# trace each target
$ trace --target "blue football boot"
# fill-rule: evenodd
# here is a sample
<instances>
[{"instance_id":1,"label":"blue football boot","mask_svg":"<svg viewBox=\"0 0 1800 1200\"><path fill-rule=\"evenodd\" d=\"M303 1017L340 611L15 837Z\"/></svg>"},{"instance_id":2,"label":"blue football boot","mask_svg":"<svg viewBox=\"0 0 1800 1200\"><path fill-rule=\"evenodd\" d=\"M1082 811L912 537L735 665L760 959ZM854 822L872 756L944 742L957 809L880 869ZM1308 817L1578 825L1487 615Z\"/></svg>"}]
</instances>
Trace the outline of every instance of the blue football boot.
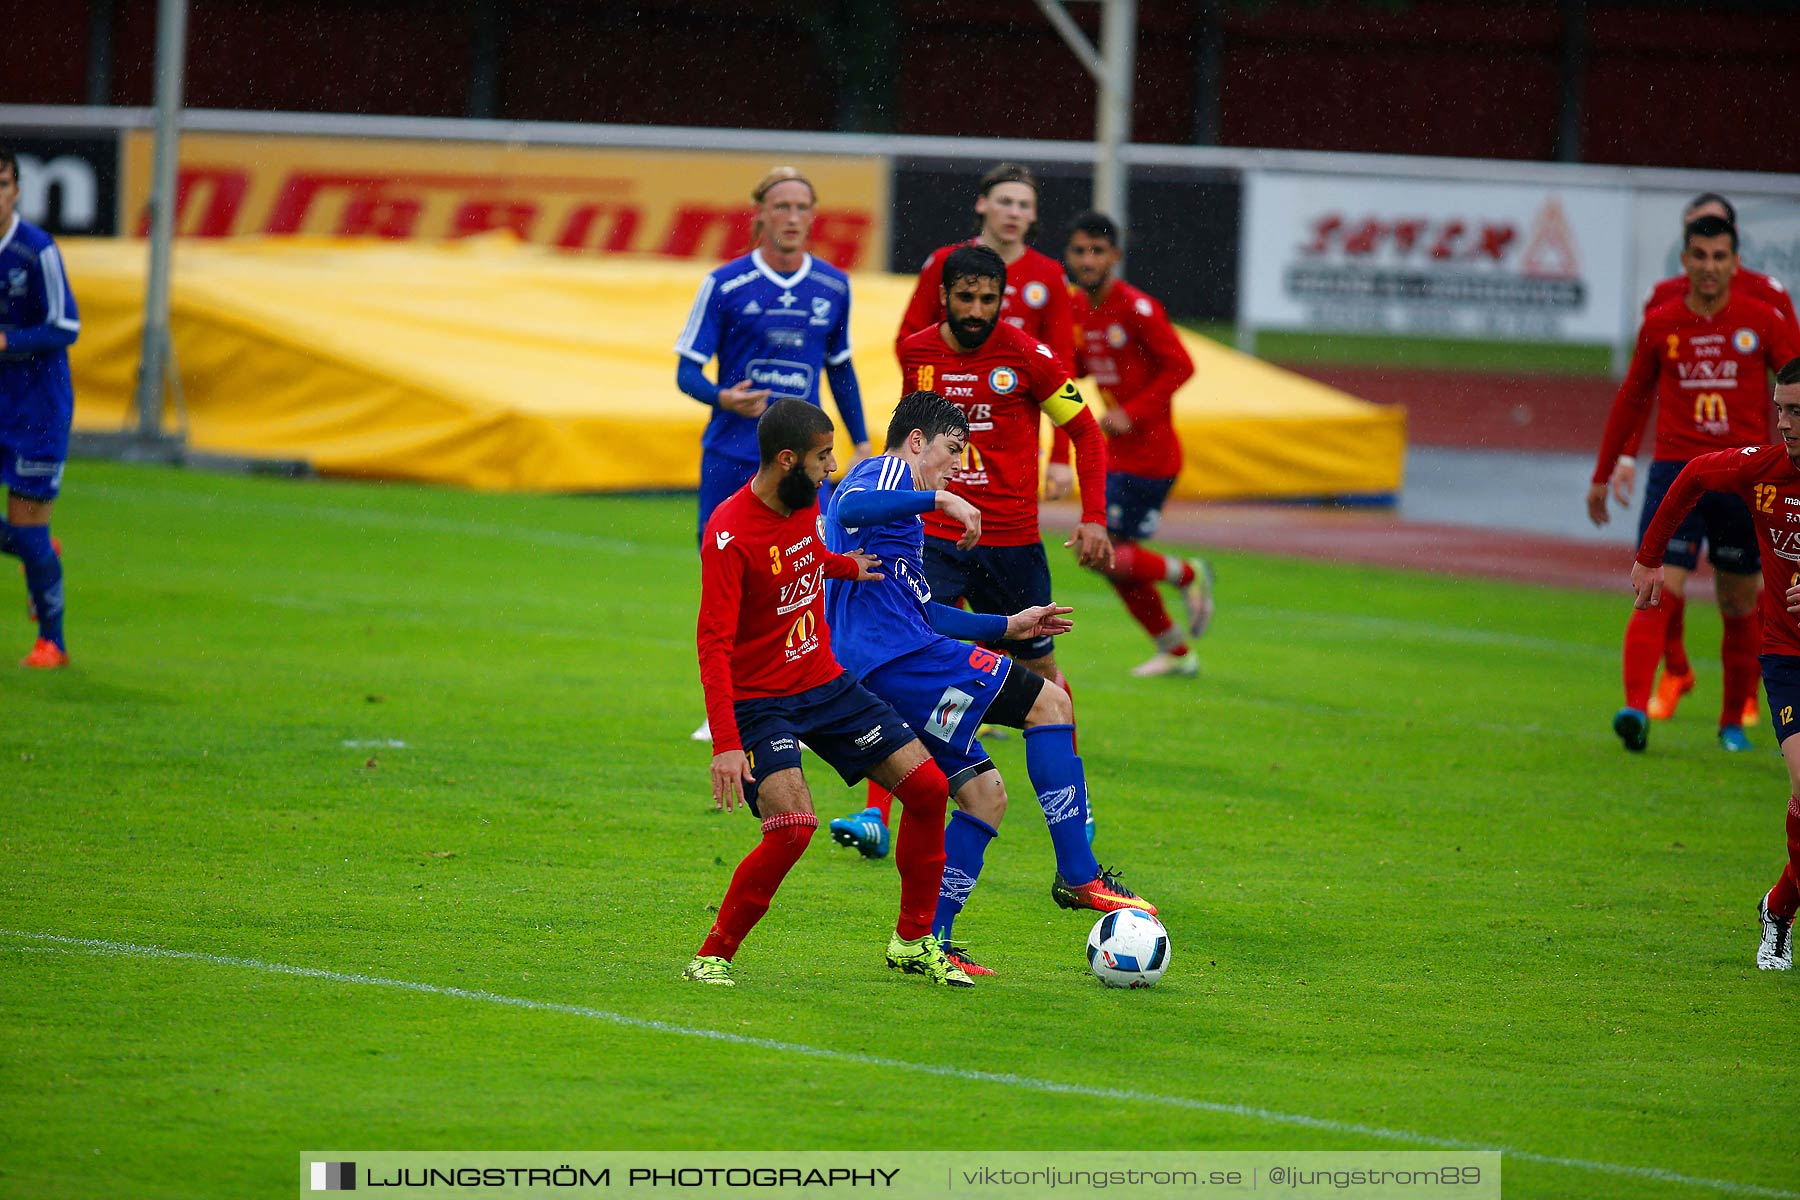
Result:
<instances>
[{"instance_id":1,"label":"blue football boot","mask_svg":"<svg viewBox=\"0 0 1800 1200\"><path fill-rule=\"evenodd\" d=\"M830 834L839 845L856 847L864 857L874 859L885 857L890 852L890 833L877 808L871 807L831 821L829 827Z\"/></svg>"}]
</instances>

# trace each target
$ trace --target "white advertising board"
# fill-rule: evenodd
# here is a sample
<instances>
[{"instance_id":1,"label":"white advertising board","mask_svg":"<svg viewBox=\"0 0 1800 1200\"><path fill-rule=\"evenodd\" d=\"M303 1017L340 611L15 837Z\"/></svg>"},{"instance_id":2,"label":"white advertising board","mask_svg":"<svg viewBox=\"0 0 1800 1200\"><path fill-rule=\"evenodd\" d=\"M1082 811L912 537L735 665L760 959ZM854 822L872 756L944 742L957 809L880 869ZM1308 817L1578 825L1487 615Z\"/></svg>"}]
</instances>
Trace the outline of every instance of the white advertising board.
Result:
<instances>
[{"instance_id":1,"label":"white advertising board","mask_svg":"<svg viewBox=\"0 0 1800 1200\"><path fill-rule=\"evenodd\" d=\"M1243 252L1240 257L1240 314L1252 328L1347 331L1602 344L1617 341L1626 316L1631 224L1630 196L1618 190L1516 184L1376 179L1256 171L1246 177Z\"/></svg>"}]
</instances>

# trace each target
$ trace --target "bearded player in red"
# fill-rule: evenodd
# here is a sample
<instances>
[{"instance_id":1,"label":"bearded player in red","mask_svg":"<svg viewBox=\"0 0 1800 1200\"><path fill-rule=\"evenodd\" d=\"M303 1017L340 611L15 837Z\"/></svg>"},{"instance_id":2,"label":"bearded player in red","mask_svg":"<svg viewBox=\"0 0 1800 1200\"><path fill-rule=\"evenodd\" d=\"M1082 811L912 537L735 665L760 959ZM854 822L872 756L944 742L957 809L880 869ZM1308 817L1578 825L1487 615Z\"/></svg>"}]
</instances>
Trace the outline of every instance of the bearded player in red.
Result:
<instances>
[{"instance_id":1,"label":"bearded player in red","mask_svg":"<svg viewBox=\"0 0 1800 1200\"><path fill-rule=\"evenodd\" d=\"M851 784L867 776L893 790L904 806L896 859L901 879L901 914L887 948L887 964L952 987L974 986L968 975L949 960L931 930L943 874L948 782L913 730L886 704L855 683L833 657L825 614L823 579L879 580L875 560L860 554L834 554L825 547L817 504L818 485L835 469L832 422L819 408L801 399L783 399L765 409L757 424L760 465L755 477L715 508L701 538L702 594L696 642L712 735L711 787L717 808L734 811L740 786L749 809L761 820L762 839L734 872L712 928L682 977L712 985L734 986L731 963L740 943L766 912L779 885L803 853L818 823L801 767L802 741Z\"/></svg>"},{"instance_id":2,"label":"bearded player in red","mask_svg":"<svg viewBox=\"0 0 1800 1200\"><path fill-rule=\"evenodd\" d=\"M1710 453L1691 460L1676 477L1645 533L1631 573L1638 611L1653 612L1667 591L1664 551L1692 510L1709 493L1729 493L1746 504L1762 554L1760 667L1772 719L1791 784L1785 822L1787 861L1776 883L1759 902L1760 942L1756 962L1760 970L1792 969L1792 925L1800 903L1800 739L1791 736L1800 729L1800 522L1800 359L1786 363L1778 373L1774 401L1781 444Z\"/></svg>"},{"instance_id":3,"label":"bearded player in red","mask_svg":"<svg viewBox=\"0 0 1800 1200\"><path fill-rule=\"evenodd\" d=\"M1696 681L1684 646L1685 598L1671 592L1661 602L1669 611L1663 671L1646 711L1653 721L1672 719L1681 698L1693 690ZM1783 316L1795 341L1800 344L1800 325L1790 293L1777 279L1741 265L1730 283L1734 293L1764 302ZM1694 197L1682 210L1682 228L1703 216L1720 217L1736 228L1736 210L1724 196L1709 192ZM1661 280L1653 286L1643 308L1646 315L1660 305L1682 298L1690 288L1686 272ZM1614 496L1621 506L1629 503L1636 476L1636 459L1622 455L1609 482ZM1756 725L1760 716L1753 696L1742 717L1744 726ZM1641 423L1627 440L1627 448L1636 447L1642 440Z\"/></svg>"},{"instance_id":4,"label":"bearded player in red","mask_svg":"<svg viewBox=\"0 0 1800 1200\"><path fill-rule=\"evenodd\" d=\"M1182 466L1182 449L1172 421L1173 394L1195 373L1193 363L1159 302L1114 274L1122 253L1118 225L1105 214L1091 211L1075 218L1064 257L1078 290L1071 294L1077 334L1076 373L1092 376L1107 407L1098 421L1107 438L1106 510L1108 531L1115 544L1114 566L1105 573L1133 617L1157 645L1153 657L1132 670L1133 676L1196 675L1198 667L1186 639L1202 635L1211 617L1213 572L1205 561L1166 557L1140 544L1155 535L1163 505ZM1174 626L1157 587L1163 583L1179 588L1187 605L1185 629Z\"/></svg>"},{"instance_id":5,"label":"bearded player in red","mask_svg":"<svg viewBox=\"0 0 1800 1200\"><path fill-rule=\"evenodd\" d=\"M1721 217L1705 216L1687 225L1682 258L1690 283L1686 296L1655 308L1643 322L1629 372L1614 399L1586 502L1595 525L1606 524L1609 482L1655 396L1659 421L1640 534L1685 462L1704 453L1766 442L1769 436L1768 373L1800 352L1782 317L1770 306L1734 293L1730 284L1737 267L1737 234ZM1680 595L1697 563L1701 540L1707 542L1724 628L1720 654L1725 674L1718 743L1729 751L1749 750L1741 715L1754 698L1756 676L1758 556L1751 515L1731 496L1709 496L1676 532L1668 547L1667 590ZM1668 608L1635 610L1626 630L1623 660L1625 704L1615 715L1612 726L1629 751L1642 751L1648 743L1650 689L1666 643Z\"/></svg>"},{"instance_id":6,"label":"bearded player in red","mask_svg":"<svg viewBox=\"0 0 1800 1200\"><path fill-rule=\"evenodd\" d=\"M997 253L982 245L964 245L945 258L940 289L946 319L902 340L899 351L904 391L936 391L966 415L970 432L963 464L946 482L946 489L972 503L980 513L981 543L967 550L957 547L964 527L936 512L926 513L923 563L932 600L951 605L964 601L977 612L1013 612L1051 603L1051 576L1039 525L1038 486L1039 428L1044 415L1073 438L1081 476L1084 514L1068 542L1082 566L1110 568L1113 556L1100 499L1105 493L1105 437L1083 402L1066 365L1050 347L1000 319L1008 269ZM832 838L871 857L886 853L886 798L872 787L869 808L831 822ZM1067 691L1068 684L1056 667L1053 638L1040 636L1020 641L1002 639L991 646Z\"/></svg>"}]
</instances>

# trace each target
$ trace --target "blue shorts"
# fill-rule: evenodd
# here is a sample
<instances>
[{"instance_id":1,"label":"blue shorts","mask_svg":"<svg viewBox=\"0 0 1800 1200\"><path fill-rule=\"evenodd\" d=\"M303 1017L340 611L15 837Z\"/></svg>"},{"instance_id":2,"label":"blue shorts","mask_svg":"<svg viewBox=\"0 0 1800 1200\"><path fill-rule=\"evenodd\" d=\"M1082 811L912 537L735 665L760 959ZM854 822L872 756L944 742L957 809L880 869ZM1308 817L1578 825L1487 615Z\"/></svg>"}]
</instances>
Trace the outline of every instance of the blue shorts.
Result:
<instances>
[{"instance_id":1,"label":"blue shorts","mask_svg":"<svg viewBox=\"0 0 1800 1200\"><path fill-rule=\"evenodd\" d=\"M958 775L989 760L976 734L1014 666L1012 660L992 650L945 638L883 664L864 677L863 685L918 729L922 741L945 774L954 781ZM953 782L953 793L961 782Z\"/></svg>"},{"instance_id":2,"label":"blue shorts","mask_svg":"<svg viewBox=\"0 0 1800 1200\"><path fill-rule=\"evenodd\" d=\"M1021 546L987 547L977 544L972 550L960 550L952 540L927 535L924 540L923 564L933 599L948 605L964 599L975 612L1009 615L1028 607L1051 604L1052 584L1045 548L1042 541ZM1004 639L989 644L1010 655L1034 660L1052 653L1054 638L1042 637L1024 641Z\"/></svg>"},{"instance_id":3,"label":"blue shorts","mask_svg":"<svg viewBox=\"0 0 1800 1200\"><path fill-rule=\"evenodd\" d=\"M1779 743L1784 742L1792 734L1800 730L1800 657L1783 654L1761 654L1759 660L1772 723Z\"/></svg>"},{"instance_id":4,"label":"blue shorts","mask_svg":"<svg viewBox=\"0 0 1800 1200\"><path fill-rule=\"evenodd\" d=\"M755 459L742 459L710 452L703 452L701 460L696 544L703 538L706 525L714 510L753 477L758 472L759 464ZM822 484L819 491L819 508L822 513L828 504L835 484L828 477Z\"/></svg>"},{"instance_id":5,"label":"blue shorts","mask_svg":"<svg viewBox=\"0 0 1800 1200\"><path fill-rule=\"evenodd\" d=\"M24 402L12 414L0 409L0 484L16 495L33 500L54 500L59 494L68 450L72 407L54 403Z\"/></svg>"},{"instance_id":6,"label":"blue shorts","mask_svg":"<svg viewBox=\"0 0 1800 1200\"><path fill-rule=\"evenodd\" d=\"M742 744L757 781L782 769L801 767L801 741L838 772L847 785L866 777L868 769L919 738L894 710L843 672L831 682L791 696L743 699L733 705ZM751 781L743 790L753 812L760 816L755 801L759 784Z\"/></svg>"},{"instance_id":7,"label":"blue shorts","mask_svg":"<svg viewBox=\"0 0 1800 1200\"><path fill-rule=\"evenodd\" d=\"M1701 540L1705 541L1709 561L1717 571L1755 575L1760 569L1755 526L1747 506L1737 495L1706 491L1670 539L1664 558L1665 565L1691 571L1697 566ZM1650 467L1638 532L1640 544L1663 498L1687 462L1676 460L1654 460Z\"/></svg>"},{"instance_id":8,"label":"blue shorts","mask_svg":"<svg viewBox=\"0 0 1800 1200\"><path fill-rule=\"evenodd\" d=\"M1174 483L1174 478L1155 478L1110 471L1106 476L1106 511L1107 531L1112 538L1141 541L1153 538L1160 524L1161 510Z\"/></svg>"}]
</instances>

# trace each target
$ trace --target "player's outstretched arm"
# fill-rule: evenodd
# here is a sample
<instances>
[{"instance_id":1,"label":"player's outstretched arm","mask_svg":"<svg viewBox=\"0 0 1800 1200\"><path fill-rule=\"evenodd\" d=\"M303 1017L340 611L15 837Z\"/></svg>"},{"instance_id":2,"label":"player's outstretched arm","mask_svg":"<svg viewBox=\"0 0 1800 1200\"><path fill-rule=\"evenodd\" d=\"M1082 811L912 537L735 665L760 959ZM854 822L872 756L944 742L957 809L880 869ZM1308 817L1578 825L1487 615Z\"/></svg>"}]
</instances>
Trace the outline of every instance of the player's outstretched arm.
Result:
<instances>
[{"instance_id":1,"label":"player's outstretched arm","mask_svg":"<svg viewBox=\"0 0 1800 1200\"><path fill-rule=\"evenodd\" d=\"M1071 632L1073 624L1065 615L1073 611L1071 607L1050 604L1023 609L1007 618L1006 638L1010 640L1030 640L1038 637L1057 636Z\"/></svg>"},{"instance_id":2,"label":"player's outstretched arm","mask_svg":"<svg viewBox=\"0 0 1800 1200\"><path fill-rule=\"evenodd\" d=\"M746 803L740 793L740 782L754 782L754 777L749 768L747 756L742 749L733 749L713 755L710 770L713 796L716 810L732 813L740 803Z\"/></svg>"}]
</instances>

